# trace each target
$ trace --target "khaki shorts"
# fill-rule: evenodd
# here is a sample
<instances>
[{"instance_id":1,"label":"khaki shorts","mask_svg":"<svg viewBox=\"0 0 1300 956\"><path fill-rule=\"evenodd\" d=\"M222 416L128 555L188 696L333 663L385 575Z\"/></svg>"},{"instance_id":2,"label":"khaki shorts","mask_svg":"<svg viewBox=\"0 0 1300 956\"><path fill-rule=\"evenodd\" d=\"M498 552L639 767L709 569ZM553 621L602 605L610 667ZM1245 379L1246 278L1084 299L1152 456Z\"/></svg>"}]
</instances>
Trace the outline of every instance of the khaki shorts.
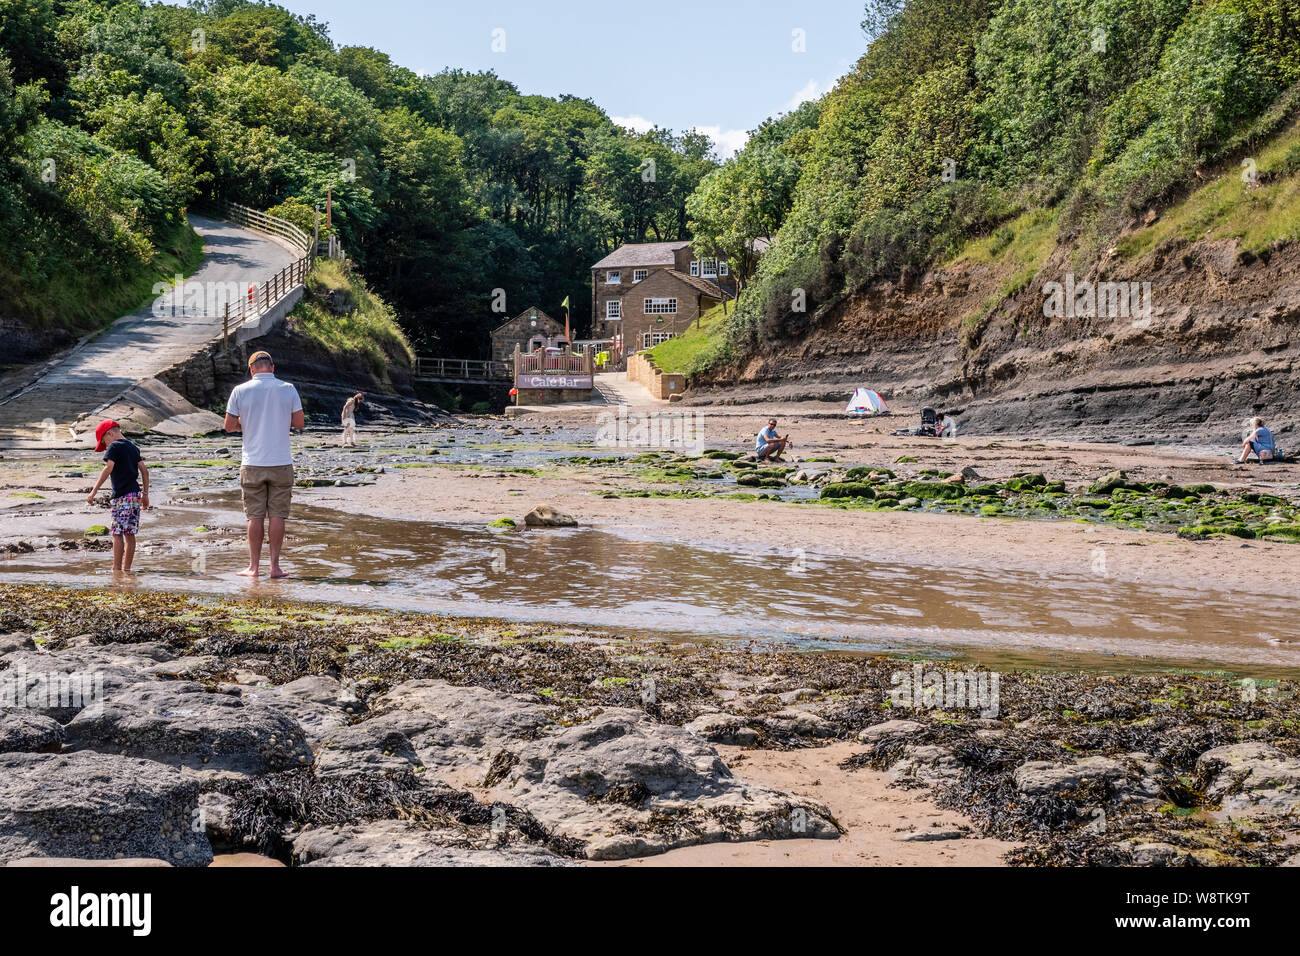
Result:
<instances>
[{"instance_id":1,"label":"khaki shorts","mask_svg":"<svg viewBox=\"0 0 1300 956\"><path fill-rule=\"evenodd\" d=\"M276 518L289 518L294 477L293 465L279 466L242 466L240 470L240 483L245 514L248 519L264 518L268 516Z\"/></svg>"}]
</instances>

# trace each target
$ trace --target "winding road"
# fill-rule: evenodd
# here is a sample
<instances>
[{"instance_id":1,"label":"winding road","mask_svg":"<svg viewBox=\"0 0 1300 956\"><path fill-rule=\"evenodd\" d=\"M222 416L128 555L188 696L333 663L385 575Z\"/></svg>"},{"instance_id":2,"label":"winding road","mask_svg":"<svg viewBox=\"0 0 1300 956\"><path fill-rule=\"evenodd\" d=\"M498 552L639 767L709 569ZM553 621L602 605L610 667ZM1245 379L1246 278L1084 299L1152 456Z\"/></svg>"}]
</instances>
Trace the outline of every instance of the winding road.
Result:
<instances>
[{"instance_id":1,"label":"winding road","mask_svg":"<svg viewBox=\"0 0 1300 956\"><path fill-rule=\"evenodd\" d=\"M8 397L0 398L0 443L39 441L64 445L74 439L70 427L79 417L112 400L138 380L152 377L192 356L216 337L222 329L222 304L234 290L246 290L251 284L263 282L302 255L261 233L226 222L190 214L190 225L204 238L203 262L195 274L186 279L178 302L175 289L139 311L123 317L46 368L38 379Z\"/></svg>"}]
</instances>

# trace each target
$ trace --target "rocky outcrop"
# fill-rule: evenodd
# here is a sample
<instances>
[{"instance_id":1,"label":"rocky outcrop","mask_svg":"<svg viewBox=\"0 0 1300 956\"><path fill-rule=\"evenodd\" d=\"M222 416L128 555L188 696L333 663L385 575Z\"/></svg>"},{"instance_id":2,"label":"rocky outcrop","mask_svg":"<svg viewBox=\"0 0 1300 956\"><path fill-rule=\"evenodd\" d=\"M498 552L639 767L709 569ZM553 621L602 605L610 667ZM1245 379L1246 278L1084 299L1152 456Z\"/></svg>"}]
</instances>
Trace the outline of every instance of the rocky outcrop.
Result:
<instances>
[{"instance_id":1,"label":"rocky outcrop","mask_svg":"<svg viewBox=\"0 0 1300 956\"><path fill-rule=\"evenodd\" d=\"M1209 801L1218 803L1222 812L1234 816L1289 814L1300 812L1300 759L1289 756L1271 744L1260 742L1244 742L1211 749L1201 754L1196 763L1197 775L1207 782L1206 796Z\"/></svg>"},{"instance_id":2,"label":"rocky outcrop","mask_svg":"<svg viewBox=\"0 0 1300 956\"><path fill-rule=\"evenodd\" d=\"M298 835L293 844L294 856L299 865L319 867L330 866L572 866L574 862L543 848L525 844L521 845L465 845L465 834L455 830L426 828L402 821L388 820L352 826L310 829Z\"/></svg>"},{"instance_id":3,"label":"rocky outcrop","mask_svg":"<svg viewBox=\"0 0 1300 956\"><path fill-rule=\"evenodd\" d=\"M154 761L124 756L82 752L61 754L0 753L0 863L36 856L111 859L119 857L149 857L183 865L206 865L213 855L203 829L192 826L200 785L177 770Z\"/></svg>"},{"instance_id":4,"label":"rocky outcrop","mask_svg":"<svg viewBox=\"0 0 1300 956\"><path fill-rule=\"evenodd\" d=\"M659 852L679 846L733 840L797 837L834 838L840 834L827 809L819 804L737 781L714 749L682 729L655 723L639 711L609 709L577 724L523 745L513 755L513 765L497 789L554 831L584 841L589 859L616 859Z\"/></svg>"},{"instance_id":5,"label":"rocky outcrop","mask_svg":"<svg viewBox=\"0 0 1300 956\"><path fill-rule=\"evenodd\" d=\"M84 710L68 723L65 746L71 750L92 750L136 756L195 771L262 773L309 765L314 758L297 723L276 710L232 696L207 692L200 684L170 681L134 684L108 694L103 707Z\"/></svg>"},{"instance_id":6,"label":"rocky outcrop","mask_svg":"<svg viewBox=\"0 0 1300 956\"><path fill-rule=\"evenodd\" d=\"M58 752L65 736L64 728L52 718L24 709L0 709L0 753L49 751Z\"/></svg>"}]
</instances>

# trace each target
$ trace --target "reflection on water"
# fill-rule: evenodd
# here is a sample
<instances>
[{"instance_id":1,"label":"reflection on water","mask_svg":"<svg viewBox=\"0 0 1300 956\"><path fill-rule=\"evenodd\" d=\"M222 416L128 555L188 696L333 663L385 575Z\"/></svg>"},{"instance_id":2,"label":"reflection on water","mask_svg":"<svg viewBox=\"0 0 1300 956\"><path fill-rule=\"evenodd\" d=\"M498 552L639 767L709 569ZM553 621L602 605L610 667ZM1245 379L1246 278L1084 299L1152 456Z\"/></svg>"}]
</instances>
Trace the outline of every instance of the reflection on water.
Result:
<instances>
[{"instance_id":1,"label":"reflection on water","mask_svg":"<svg viewBox=\"0 0 1300 956\"><path fill-rule=\"evenodd\" d=\"M716 550L671 543L630 541L617 535L581 528L507 533L353 515L318 507L296 506L284 561L292 579L254 584L255 593L288 598L698 635L791 640L803 645L886 650L933 648L993 649L1025 660L1102 655L1285 668L1300 667L1300 630L1287 606L1255 606L1245 622L1232 594L1175 588L1153 589L1083 574L1076 577L880 564L871 561ZM250 584L234 575L243 558L242 517L232 496L210 501L172 504L153 513L141 543L167 542L137 559L138 586L244 596ZM16 556L0 565L5 580L79 584L107 583L107 554L51 550ZM196 525L226 530L195 534Z\"/></svg>"}]
</instances>

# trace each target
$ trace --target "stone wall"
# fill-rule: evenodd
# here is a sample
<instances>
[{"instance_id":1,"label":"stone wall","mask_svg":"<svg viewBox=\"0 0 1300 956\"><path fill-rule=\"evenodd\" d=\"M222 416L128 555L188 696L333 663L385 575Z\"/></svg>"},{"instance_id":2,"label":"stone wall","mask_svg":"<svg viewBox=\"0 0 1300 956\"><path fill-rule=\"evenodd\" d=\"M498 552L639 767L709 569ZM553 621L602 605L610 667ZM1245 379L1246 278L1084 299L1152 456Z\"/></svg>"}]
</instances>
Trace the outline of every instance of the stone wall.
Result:
<instances>
[{"instance_id":1,"label":"stone wall","mask_svg":"<svg viewBox=\"0 0 1300 956\"><path fill-rule=\"evenodd\" d=\"M666 373L657 368L652 358L642 352L629 356L627 363L627 373L629 381L642 385L647 388L653 398L670 401L674 395L681 395L687 389L687 381L684 375L677 373Z\"/></svg>"}]
</instances>

